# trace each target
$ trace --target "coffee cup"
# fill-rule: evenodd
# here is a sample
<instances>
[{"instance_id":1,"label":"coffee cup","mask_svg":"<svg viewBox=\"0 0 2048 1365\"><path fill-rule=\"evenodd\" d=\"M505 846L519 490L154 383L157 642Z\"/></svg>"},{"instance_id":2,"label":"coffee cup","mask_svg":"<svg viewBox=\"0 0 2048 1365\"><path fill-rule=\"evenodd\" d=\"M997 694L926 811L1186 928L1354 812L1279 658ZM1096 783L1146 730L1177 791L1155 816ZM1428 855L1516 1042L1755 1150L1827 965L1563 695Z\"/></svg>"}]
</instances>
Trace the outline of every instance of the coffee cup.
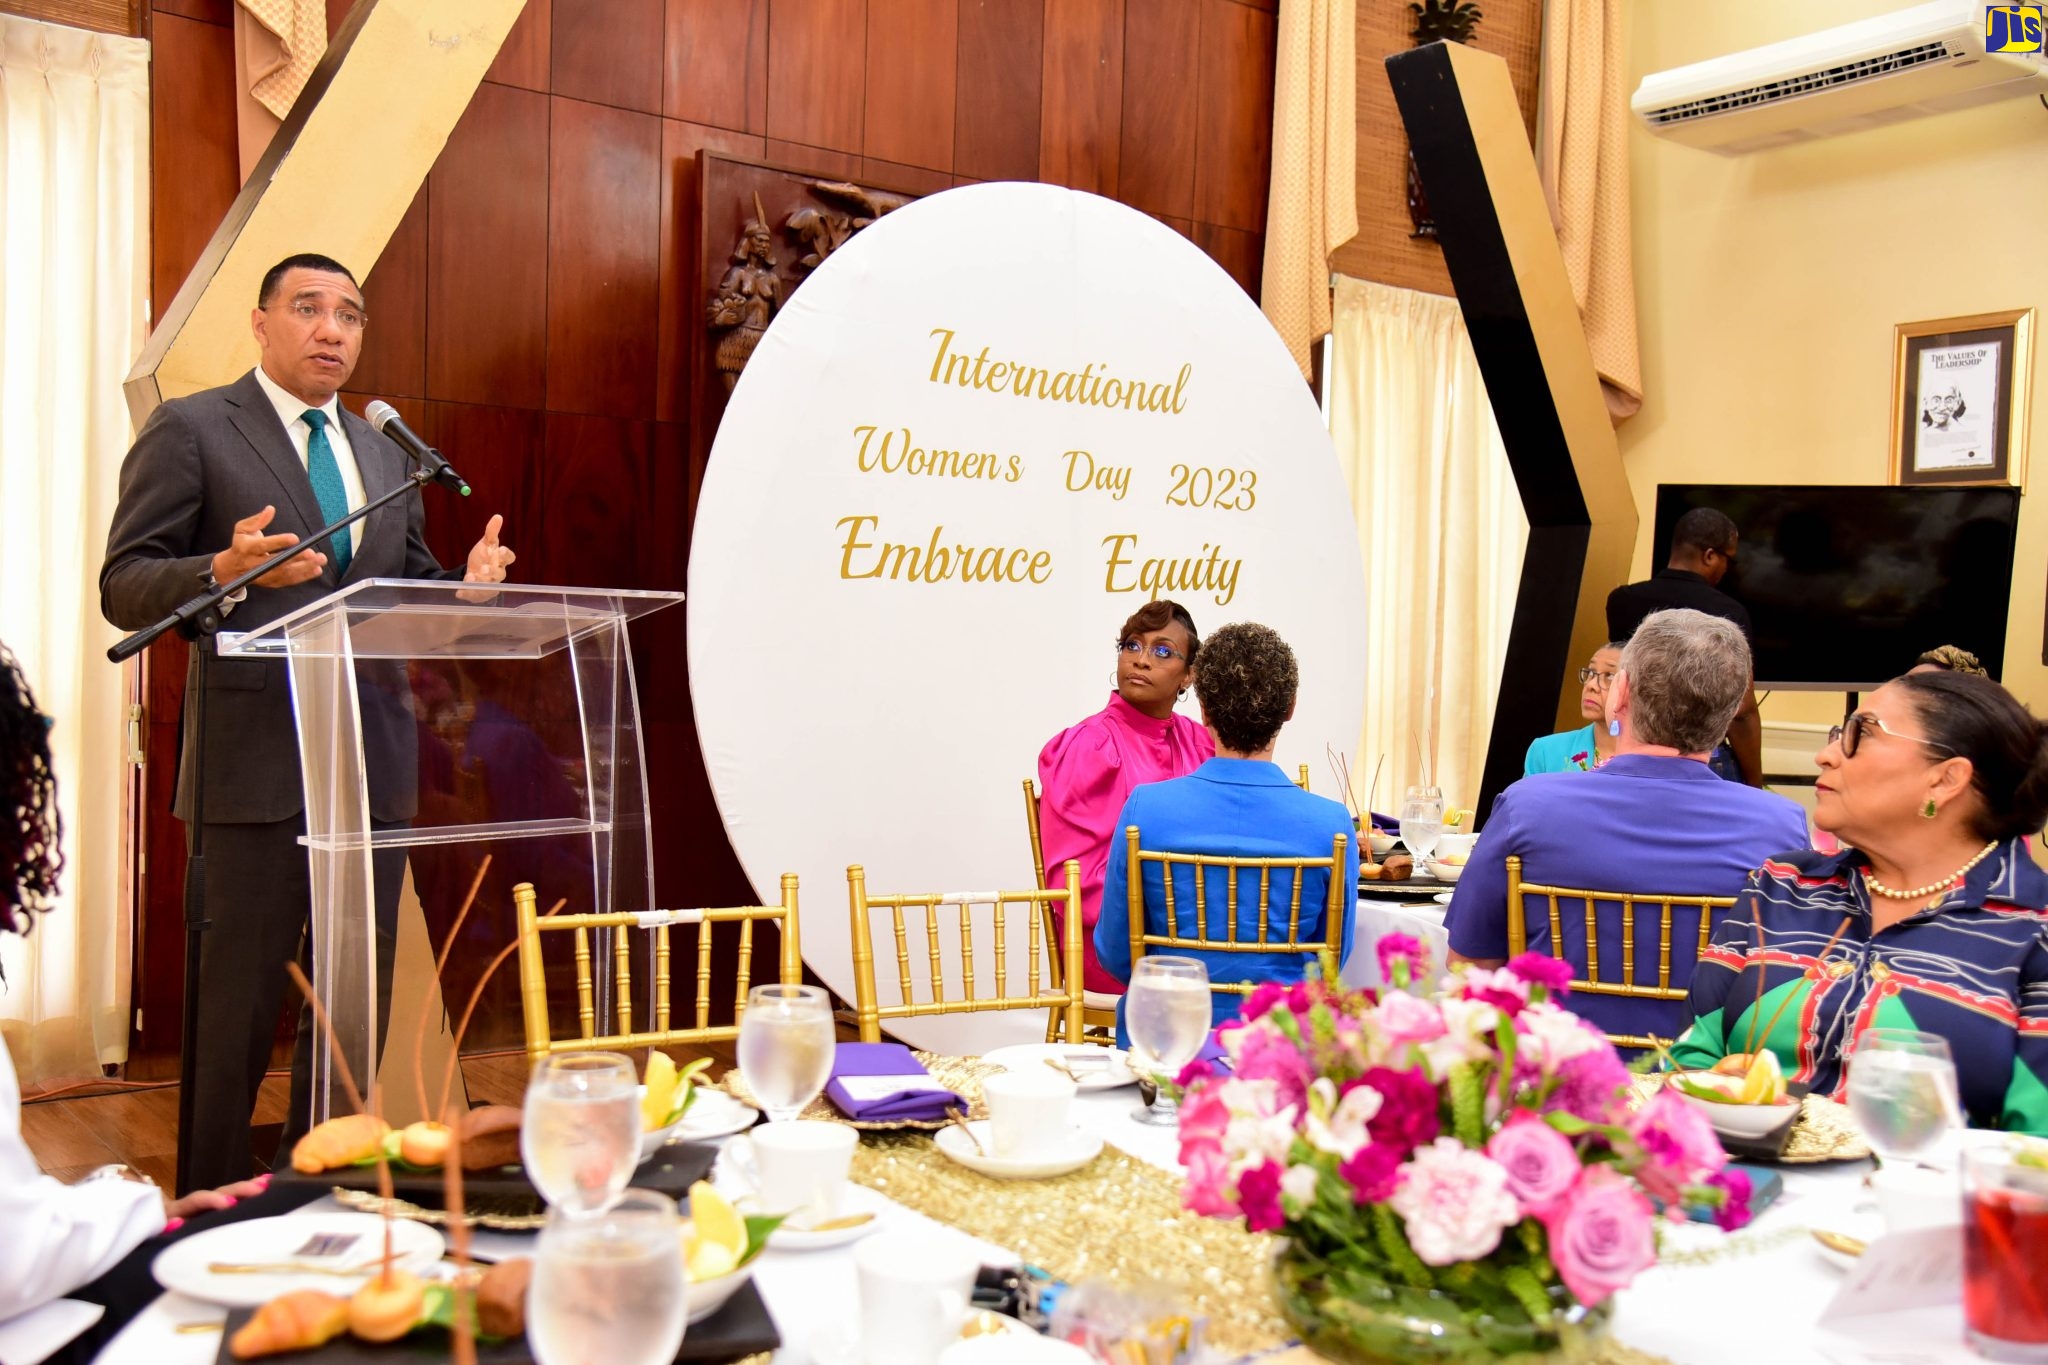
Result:
<instances>
[{"instance_id":1,"label":"coffee cup","mask_svg":"<svg viewBox=\"0 0 2048 1365\"><path fill-rule=\"evenodd\" d=\"M861 1310L860 1357L863 1365L934 1365L943 1351L957 1339L968 1308L978 1265L963 1242L923 1233L884 1233L862 1242L855 1250Z\"/></svg>"},{"instance_id":2,"label":"coffee cup","mask_svg":"<svg viewBox=\"0 0 2048 1365\"><path fill-rule=\"evenodd\" d=\"M1960 1225L1963 1217L1960 1180L1956 1173L1911 1166L1885 1166L1870 1175L1867 1182L1875 1196L1887 1232L1896 1233L1925 1228Z\"/></svg>"},{"instance_id":3,"label":"coffee cup","mask_svg":"<svg viewBox=\"0 0 2048 1365\"><path fill-rule=\"evenodd\" d=\"M1041 1152L1057 1144L1068 1130L1068 1110L1077 1088L1072 1081L1048 1068L1028 1068L988 1077L982 1083L983 1098L988 1108L993 1151L999 1158Z\"/></svg>"},{"instance_id":4,"label":"coffee cup","mask_svg":"<svg viewBox=\"0 0 2048 1365\"><path fill-rule=\"evenodd\" d=\"M768 1215L789 1215L792 1225L800 1227L832 1217L837 1211L847 1181L852 1155L858 1141L858 1132L845 1124L816 1120L797 1120L760 1125L744 1140L751 1149L752 1171L761 1213Z\"/></svg>"}]
</instances>

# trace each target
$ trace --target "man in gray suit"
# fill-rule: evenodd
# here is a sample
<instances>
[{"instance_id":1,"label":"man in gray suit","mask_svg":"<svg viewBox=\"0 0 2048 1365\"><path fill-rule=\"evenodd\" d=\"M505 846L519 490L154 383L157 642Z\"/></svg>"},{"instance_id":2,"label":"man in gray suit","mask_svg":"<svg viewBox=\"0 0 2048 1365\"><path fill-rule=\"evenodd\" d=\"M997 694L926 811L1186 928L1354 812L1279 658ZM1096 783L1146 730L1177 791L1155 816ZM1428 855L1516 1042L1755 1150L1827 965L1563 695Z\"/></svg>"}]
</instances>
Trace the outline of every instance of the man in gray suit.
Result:
<instances>
[{"instance_id":1,"label":"man in gray suit","mask_svg":"<svg viewBox=\"0 0 2048 1365\"><path fill-rule=\"evenodd\" d=\"M405 480L406 454L336 400L358 360L368 314L352 273L333 259L309 254L290 257L267 272L251 319L261 363L235 383L165 402L152 413L125 460L100 583L103 615L122 630L152 625L210 584L228 581ZM196 684L196 648L184 701L183 744L173 813L189 824L203 770L208 933L201 958L195 1093L187 1179L199 1188L246 1178L253 1168L250 1121L288 980L284 964L302 951L310 901L301 770L286 666L282 662L209 658L203 698ZM231 631L252 630L353 582L377 576L501 583L514 555L497 541L503 517L494 516L462 569L444 569L425 546L422 502L406 496L271 571L226 608ZM400 825L415 813L416 737L396 680L391 697L362 706L372 827ZM380 1016L386 1013L403 850L376 854ZM308 1122L311 1031L302 1017L286 1131L288 1145ZM193 718L199 705L209 707L203 766L196 751Z\"/></svg>"}]
</instances>

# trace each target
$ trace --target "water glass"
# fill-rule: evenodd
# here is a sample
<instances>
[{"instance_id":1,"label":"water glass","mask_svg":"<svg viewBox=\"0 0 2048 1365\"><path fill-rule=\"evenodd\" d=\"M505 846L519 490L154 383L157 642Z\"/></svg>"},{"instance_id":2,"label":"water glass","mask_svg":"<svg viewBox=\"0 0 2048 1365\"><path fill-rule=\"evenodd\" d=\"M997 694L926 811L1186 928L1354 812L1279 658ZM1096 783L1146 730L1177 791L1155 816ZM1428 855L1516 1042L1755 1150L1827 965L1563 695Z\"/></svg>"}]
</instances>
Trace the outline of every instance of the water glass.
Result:
<instances>
[{"instance_id":1,"label":"water glass","mask_svg":"<svg viewBox=\"0 0 2048 1365\"><path fill-rule=\"evenodd\" d=\"M746 1084L771 1123L794 1120L824 1088L831 1076L836 1048L836 1035L829 994L819 986L770 984L754 987L749 993L739 1032L736 1058Z\"/></svg>"},{"instance_id":2,"label":"water glass","mask_svg":"<svg viewBox=\"0 0 2048 1365\"><path fill-rule=\"evenodd\" d=\"M686 1332L687 1294L676 1204L657 1191L634 1189L597 1216L572 1217L557 1207L540 1234L528 1298L527 1341L539 1365L665 1365L674 1360Z\"/></svg>"},{"instance_id":3,"label":"water glass","mask_svg":"<svg viewBox=\"0 0 2048 1365\"><path fill-rule=\"evenodd\" d=\"M1964 1313L1969 1344L1980 1355L1995 1361L2048 1363L2048 1288L2040 1269L2048 1263L2048 1170L2021 1159L2020 1146L2008 1137L1968 1147L1963 1154L1964 1194Z\"/></svg>"},{"instance_id":4,"label":"water glass","mask_svg":"<svg viewBox=\"0 0 2048 1365\"><path fill-rule=\"evenodd\" d=\"M599 1052L574 1052L551 1055L536 1066L526 1092L521 1133L521 1152L527 1175L549 1205L570 1216L595 1215L618 1201L639 1161L641 1126L638 1079L632 1061L623 1055Z\"/></svg>"},{"instance_id":5,"label":"water glass","mask_svg":"<svg viewBox=\"0 0 2048 1365\"><path fill-rule=\"evenodd\" d=\"M1947 1040L1937 1035L1899 1029L1869 1028L1856 1037L1848 1064L1848 1105L1874 1151L1886 1162L1915 1161L1939 1145L1960 1123L1956 1070Z\"/></svg>"},{"instance_id":6,"label":"water glass","mask_svg":"<svg viewBox=\"0 0 2048 1365\"><path fill-rule=\"evenodd\" d=\"M1441 788L1428 785L1416 785L1407 787L1400 817L1401 839L1417 863L1416 876L1427 875L1427 863L1444 828L1445 804Z\"/></svg>"},{"instance_id":7,"label":"water glass","mask_svg":"<svg viewBox=\"0 0 2048 1365\"><path fill-rule=\"evenodd\" d=\"M1134 1070L1170 1082L1199 1053L1208 1036L1212 1020L1212 1000L1207 969L1201 961L1186 957L1158 956L1138 959L1125 995L1124 1024L1131 1043L1130 1058ZM1157 1125L1177 1125L1178 1104L1162 1090L1132 1114L1137 1121Z\"/></svg>"}]
</instances>

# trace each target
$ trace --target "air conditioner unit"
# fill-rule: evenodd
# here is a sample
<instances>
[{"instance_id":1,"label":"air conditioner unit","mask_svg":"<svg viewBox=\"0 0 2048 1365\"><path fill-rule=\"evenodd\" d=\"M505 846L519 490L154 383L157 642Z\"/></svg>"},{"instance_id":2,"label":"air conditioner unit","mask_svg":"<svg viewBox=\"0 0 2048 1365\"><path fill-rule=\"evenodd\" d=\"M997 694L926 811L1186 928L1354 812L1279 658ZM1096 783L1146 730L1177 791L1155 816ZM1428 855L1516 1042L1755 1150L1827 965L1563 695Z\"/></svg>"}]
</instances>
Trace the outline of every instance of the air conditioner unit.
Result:
<instances>
[{"instance_id":1,"label":"air conditioner unit","mask_svg":"<svg viewBox=\"0 0 2048 1365\"><path fill-rule=\"evenodd\" d=\"M1974 0L1936 0L1824 31L1646 76L1632 98L1633 111L1655 135L1731 156L2001 100L2048 92L2048 67L2041 52L1986 52L1987 4Z\"/></svg>"}]
</instances>

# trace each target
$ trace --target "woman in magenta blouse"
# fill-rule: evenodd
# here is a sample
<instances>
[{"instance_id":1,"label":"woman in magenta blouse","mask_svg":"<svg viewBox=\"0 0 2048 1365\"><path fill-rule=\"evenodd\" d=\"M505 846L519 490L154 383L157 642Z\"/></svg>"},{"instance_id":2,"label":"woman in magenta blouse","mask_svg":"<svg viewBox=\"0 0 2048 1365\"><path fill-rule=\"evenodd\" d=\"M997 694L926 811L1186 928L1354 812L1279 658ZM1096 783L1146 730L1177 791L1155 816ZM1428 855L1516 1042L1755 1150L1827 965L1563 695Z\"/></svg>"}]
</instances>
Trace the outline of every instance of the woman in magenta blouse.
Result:
<instances>
[{"instance_id":1,"label":"woman in magenta blouse","mask_svg":"<svg viewBox=\"0 0 2048 1365\"><path fill-rule=\"evenodd\" d=\"M1124 985L1098 964L1093 943L1110 846L1122 808L1135 786L1186 776L1215 754L1213 740L1197 719L1175 714L1175 704L1189 690L1200 640L1190 613L1176 603L1160 599L1147 604L1125 622L1117 640L1117 689L1103 710L1054 736L1042 749L1038 762L1041 837L1046 867L1077 859L1081 869L1084 925L1085 989L1119 995Z\"/></svg>"}]
</instances>

